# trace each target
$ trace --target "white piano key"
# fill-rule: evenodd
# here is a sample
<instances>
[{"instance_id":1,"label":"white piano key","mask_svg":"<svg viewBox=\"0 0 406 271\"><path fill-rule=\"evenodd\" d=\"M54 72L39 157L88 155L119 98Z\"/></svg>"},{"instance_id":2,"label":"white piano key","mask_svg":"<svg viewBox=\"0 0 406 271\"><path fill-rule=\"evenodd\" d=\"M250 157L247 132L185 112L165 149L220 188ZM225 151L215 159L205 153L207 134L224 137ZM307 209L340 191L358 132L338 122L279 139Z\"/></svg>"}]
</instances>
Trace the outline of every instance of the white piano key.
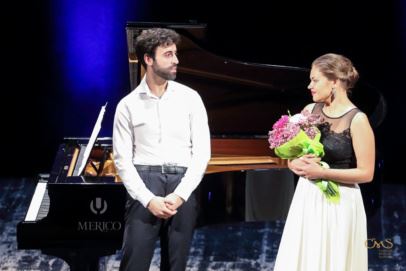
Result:
<instances>
[{"instance_id":1,"label":"white piano key","mask_svg":"<svg viewBox=\"0 0 406 271\"><path fill-rule=\"evenodd\" d=\"M25 219L25 221L35 221L39 210L40 208L43 197L46 190L47 184L46 182L39 182L37 185L32 199L27 213Z\"/></svg>"}]
</instances>

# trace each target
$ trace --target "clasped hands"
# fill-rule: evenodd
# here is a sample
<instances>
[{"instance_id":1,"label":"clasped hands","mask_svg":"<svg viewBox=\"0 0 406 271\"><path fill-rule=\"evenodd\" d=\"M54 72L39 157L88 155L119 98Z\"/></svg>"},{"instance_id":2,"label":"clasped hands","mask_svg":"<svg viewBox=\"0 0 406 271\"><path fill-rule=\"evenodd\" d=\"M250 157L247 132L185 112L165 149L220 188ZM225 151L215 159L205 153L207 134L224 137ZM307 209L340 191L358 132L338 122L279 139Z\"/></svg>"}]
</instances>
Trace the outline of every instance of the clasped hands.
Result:
<instances>
[{"instance_id":1,"label":"clasped hands","mask_svg":"<svg viewBox=\"0 0 406 271\"><path fill-rule=\"evenodd\" d=\"M313 179L318 179L322 178L322 174L323 168L320 164L321 158L311 154L307 154L295 159L289 161L288 164L289 169L291 169L294 173L298 175L306 178L310 180Z\"/></svg>"},{"instance_id":2,"label":"clasped hands","mask_svg":"<svg viewBox=\"0 0 406 271\"><path fill-rule=\"evenodd\" d=\"M153 198L152 199L149 203L147 207L151 213L155 216L159 218L167 219L171 217L177 213L177 209L183 204L184 200L180 197L177 195L173 193L172 193L164 197L157 196Z\"/></svg>"}]
</instances>

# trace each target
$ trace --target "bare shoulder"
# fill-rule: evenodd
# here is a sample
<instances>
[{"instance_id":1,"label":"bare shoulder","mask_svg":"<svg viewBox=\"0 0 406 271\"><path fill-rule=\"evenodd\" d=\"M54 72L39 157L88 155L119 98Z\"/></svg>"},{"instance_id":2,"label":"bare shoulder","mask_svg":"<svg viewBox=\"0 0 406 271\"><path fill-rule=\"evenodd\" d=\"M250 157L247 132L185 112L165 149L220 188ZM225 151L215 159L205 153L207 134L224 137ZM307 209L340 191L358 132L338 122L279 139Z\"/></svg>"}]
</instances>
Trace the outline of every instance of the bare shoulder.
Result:
<instances>
[{"instance_id":1,"label":"bare shoulder","mask_svg":"<svg viewBox=\"0 0 406 271\"><path fill-rule=\"evenodd\" d=\"M365 135L365 133L372 133L372 128L369 122L368 116L363 112L358 112L353 118L351 122L351 128L350 128L353 135L355 133Z\"/></svg>"},{"instance_id":2,"label":"bare shoulder","mask_svg":"<svg viewBox=\"0 0 406 271\"><path fill-rule=\"evenodd\" d=\"M369 120L367 116L364 112L359 112L355 114L352 120L352 121L351 125L357 125L368 124L369 126Z\"/></svg>"}]
</instances>

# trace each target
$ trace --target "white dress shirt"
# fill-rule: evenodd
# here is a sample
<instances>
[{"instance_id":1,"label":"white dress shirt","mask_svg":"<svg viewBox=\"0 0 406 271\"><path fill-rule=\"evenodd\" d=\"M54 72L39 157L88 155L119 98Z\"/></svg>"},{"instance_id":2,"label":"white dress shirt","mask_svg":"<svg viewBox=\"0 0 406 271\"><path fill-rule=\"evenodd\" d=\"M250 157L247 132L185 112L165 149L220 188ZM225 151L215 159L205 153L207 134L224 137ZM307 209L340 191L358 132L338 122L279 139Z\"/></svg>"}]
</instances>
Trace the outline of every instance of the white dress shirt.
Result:
<instances>
[{"instance_id":1,"label":"white dress shirt","mask_svg":"<svg viewBox=\"0 0 406 271\"><path fill-rule=\"evenodd\" d=\"M210 158L210 135L206 110L199 94L191 88L173 81L168 81L167 89L160 98L153 95L148 86L144 77L139 86L120 101L116 109L113 128L113 150L115 163L118 173L131 197L139 201L145 208L155 195L146 187L133 164L148 165L163 165L167 164L187 167L188 169L174 193L186 201L200 182L203 176Z\"/></svg>"}]
</instances>

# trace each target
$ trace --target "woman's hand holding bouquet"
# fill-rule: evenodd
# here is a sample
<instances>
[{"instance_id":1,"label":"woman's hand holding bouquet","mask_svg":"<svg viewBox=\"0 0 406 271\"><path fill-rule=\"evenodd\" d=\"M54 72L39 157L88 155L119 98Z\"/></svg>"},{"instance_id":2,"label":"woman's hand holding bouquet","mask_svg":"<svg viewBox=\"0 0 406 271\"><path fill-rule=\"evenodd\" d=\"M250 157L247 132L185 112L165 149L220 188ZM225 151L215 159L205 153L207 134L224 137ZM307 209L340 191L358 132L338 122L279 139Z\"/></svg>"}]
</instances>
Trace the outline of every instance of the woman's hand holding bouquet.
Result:
<instances>
[{"instance_id":1,"label":"woman's hand holding bouquet","mask_svg":"<svg viewBox=\"0 0 406 271\"><path fill-rule=\"evenodd\" d=\"M269 140L270 146L278 157L289 160L299 158L299 159L289 163L289 167L297 174L302 176L302 169L306 167L308 172L306 178L313 179L309 171L316 175L318 171L329 167L327 163L318 160L325 155L323 145L319 142L321 134L317 127L321 122L320 117L304 110L302 113L292 116L288 115L284 115L273 125L272 129L269 133ZM338 184L330 180L315 179L316 184L330 202L334 203L338 203L340 199L339 188ZM316 162L318 164L315 168Z\"/></svg>"},{"instance_id":2,"label":"woman's hand holding bouquet","mask_svg":"<svg viewBox=\"0 0 406 271\"><path fill-rule=\"evenodd\" d=\"M289 169L290 169L297 175L302 176L309 179L313 179L318 178L313 176L320 176L320 164L321 158L311 154L306 154L297 159L289 160L288 165ZM309 171L310 169L311 173L309 175Z\"/></svg>"}]
</instances>

